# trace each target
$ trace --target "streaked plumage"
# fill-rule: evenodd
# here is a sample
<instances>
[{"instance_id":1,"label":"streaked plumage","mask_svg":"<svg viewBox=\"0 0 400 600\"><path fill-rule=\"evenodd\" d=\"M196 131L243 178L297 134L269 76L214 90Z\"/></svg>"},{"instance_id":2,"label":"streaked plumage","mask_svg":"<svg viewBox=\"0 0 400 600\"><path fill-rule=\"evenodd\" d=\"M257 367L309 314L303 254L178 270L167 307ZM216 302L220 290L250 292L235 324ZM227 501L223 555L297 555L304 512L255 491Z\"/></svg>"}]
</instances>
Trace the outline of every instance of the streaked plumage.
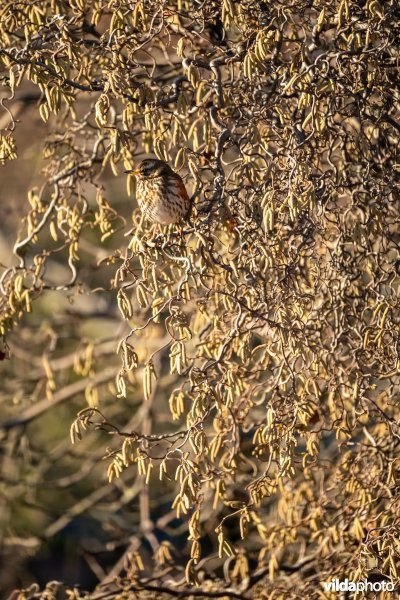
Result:
<instances>
[{"instance_id":1,"label":"streaked plumage","mask_svg":"<svg viewBox=\"0 0 400 600\"><path fill-rule=\"evenodd\" d=\"M127 172L133 173L136 177L137 186L136 191L138 204L141 210L147 219L153 223L168 224L177 223L185 219L188 213L190 205L190 200L183 182L180 176L172 170L170 166L164 161L156 159L145 159L140 163L136 169Z\"/></svg>"}]
</instances>

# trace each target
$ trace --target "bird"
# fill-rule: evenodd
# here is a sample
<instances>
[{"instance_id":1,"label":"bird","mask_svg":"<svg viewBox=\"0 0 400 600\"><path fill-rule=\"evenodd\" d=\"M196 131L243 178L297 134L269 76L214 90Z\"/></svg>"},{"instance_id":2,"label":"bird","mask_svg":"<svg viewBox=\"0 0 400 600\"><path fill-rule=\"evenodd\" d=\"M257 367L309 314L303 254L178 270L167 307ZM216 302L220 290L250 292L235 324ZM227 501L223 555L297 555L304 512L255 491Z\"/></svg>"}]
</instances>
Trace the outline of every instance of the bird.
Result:
<instances>
[{"instance_id":1,"label":"bird","mask_svg":"<svg viewBox=\"0 0 400 600\"><path fill-rule=\"evenodd\" d=\"M136 168L125 171L126 173L133 174L136 178L137 185L136 192L138 204L144 216L152 223L166 225L178 223L186 219L190 210L191 201L181 177L163 160L150 158L141 161Z\"/></svg>"}]
</instances>

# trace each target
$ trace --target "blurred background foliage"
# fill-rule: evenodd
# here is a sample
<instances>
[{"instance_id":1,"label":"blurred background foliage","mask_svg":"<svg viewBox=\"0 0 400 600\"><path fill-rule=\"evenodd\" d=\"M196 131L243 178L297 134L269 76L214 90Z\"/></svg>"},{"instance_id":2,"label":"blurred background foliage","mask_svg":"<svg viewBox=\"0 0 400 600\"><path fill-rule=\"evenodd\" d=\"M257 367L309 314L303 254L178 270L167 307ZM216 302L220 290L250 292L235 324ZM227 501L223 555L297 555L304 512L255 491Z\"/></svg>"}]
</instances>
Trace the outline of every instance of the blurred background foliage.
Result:
<instances>
[{"instance_id":1,"label":"blurred background foliage","mask_svg":"<svg viewBox=\"0 0 400 600\"><path fill-rule=\"evenodd\" d=\"M37 0L25 2L3 0L0 4L0 215L1 438L0 511L1 590L15 598L40 598L187 597L270 598L330 598L321 583L334 578L398 583L399 547L399 227L398 3L394 0L195 1L179 0ZM189 222L155 231L138 212L133 181L122 173L147 155L164 159L181 174L195 202Z\"/></svg>"}]
</instances>

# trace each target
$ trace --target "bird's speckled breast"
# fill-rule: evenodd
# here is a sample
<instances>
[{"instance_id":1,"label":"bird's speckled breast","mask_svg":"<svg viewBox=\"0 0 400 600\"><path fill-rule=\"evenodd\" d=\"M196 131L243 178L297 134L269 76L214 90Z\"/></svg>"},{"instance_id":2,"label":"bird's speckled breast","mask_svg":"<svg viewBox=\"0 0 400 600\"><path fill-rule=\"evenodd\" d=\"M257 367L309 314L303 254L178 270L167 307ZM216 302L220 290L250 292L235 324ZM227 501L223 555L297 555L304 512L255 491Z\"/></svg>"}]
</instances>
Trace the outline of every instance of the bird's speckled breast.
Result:
<instances>
[{"instance_id":1,"label":"bird's speckled breast","mask_svg":"<svg viewBox=\"0 0 400 600\"><path fill-rule=\"evenodd\" d=\"M184 185L180 178L171 176L169 177L157 177L142 179L141 177L137 182L137 200L140 208L145 215L147 219L155 223L166 224L176 223L186 216L189 206L189 199Z\"/></svg>"}]
</instances>

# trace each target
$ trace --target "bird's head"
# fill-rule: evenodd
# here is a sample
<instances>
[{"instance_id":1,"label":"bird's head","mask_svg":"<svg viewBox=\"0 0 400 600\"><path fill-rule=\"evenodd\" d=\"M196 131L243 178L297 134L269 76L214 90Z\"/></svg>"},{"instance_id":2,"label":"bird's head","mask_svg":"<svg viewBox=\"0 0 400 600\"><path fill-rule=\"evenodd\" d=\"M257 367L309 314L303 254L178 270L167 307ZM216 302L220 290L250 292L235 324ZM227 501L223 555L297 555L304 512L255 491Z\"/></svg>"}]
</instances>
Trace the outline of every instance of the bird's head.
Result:
<instances>
[{"instance_id":1,"label":"bird's head","mask_svg":"<svg viewBox=\"0 0 400 600\"><path fill-rule=\"evenodd\" d=\"M132 174L140 178L147 178L158 177L171 172L168 164L161 160L152 158L150 159L146 159L142 161L138 164L136 168L124 171L127 173Z\"/></svg>"}]
</instances>

